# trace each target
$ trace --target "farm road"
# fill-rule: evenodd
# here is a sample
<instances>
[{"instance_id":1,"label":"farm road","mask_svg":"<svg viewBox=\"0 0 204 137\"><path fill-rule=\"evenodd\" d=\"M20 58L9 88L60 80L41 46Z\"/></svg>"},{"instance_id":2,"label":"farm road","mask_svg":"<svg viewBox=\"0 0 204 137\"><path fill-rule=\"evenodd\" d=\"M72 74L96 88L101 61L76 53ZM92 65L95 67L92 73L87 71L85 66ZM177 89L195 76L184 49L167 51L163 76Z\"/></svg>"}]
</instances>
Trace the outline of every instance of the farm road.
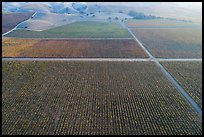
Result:
<instances>
[{"instance_id":1,"label":"farm road","mask_svg":"<svg viewBox=\"0 0 204 137\"><path fill-rule=\"evenodd\" d=\"M185 28L199 28L202 26L178 26L170 27L166 26L162 27L150 27L146 26L148 27L130 27L128 28L137 29L172 29Z\"/></svg>"},{"instance_id":2,"label":"farm road","mask_svg":"<svg viewBox=\"0 0 204 137\"><path fill-rule=\"evenodd\" d=\"M130 62L139 61L153 61L149 58L2 58L3 61L132 61Z\"/></svg>"},{"instance_id":3,"label":"farm road","mask_svg":"<svg viewBox=\"0 0 204 137\"><path fill-rule=\"evenodd\" d=\"M26 20L21 22L18 24L11 30L1 35L4 36L8 34L14 30L17 29L18 26L28 20L35 16L35 14L38 12L35 12L31 17Z\"/></svg>"},{"instance_id":4,"label":"farm road","mask_svg":"<svg viewBox=\"0 0 204 137\"><path fill-rule=\"evenodd\" d=\"M185 97L186 101L188 101L198 113L200 117L201 116L202 118L202 111L198 104L192 99L189 95L180 85L166 69L156 60L155 59L155 63L160 67L163 72L172 83L172 84L176 85L175 86L181 94Z\"/></svg>"},{"instance_id":5,"label":"farm road","mask_svg":"<svg viewBox=\"0 0 204 137\"><path fill-rule=\"evenodd\" d=\"M33 39L44 40L42 39L49 40L118 40L116 39L122 40L120 39L124 40L133 39L135 38L27 38L13 37L4 37L7 38L12 38L27 39Z\"/></svg>"},{"instance_id":6,"label":"farm road","mask_svg":"<svg viewBox=\"0 0 204 137\"><path fill-rule=\"evenodd\" d=\"M160 59L155 58L142 44L136 37L128 27L122 22L119 23L123 26L122 27L126 28L133 37L133 38L129 38L132 39L134 38L139 44L148 55L151 58L136 58L138 59L132 58L2 58L2 60L6 60L13 61L17 60L26 61L154 61L159 68L161 69L164 74L177 89L183 96L192 106L201 117L202 117L202 111L200 107L198 105L187 93L178 83L159 62L160 61L202 61L202 59L164 59L158 58ZM16 27L11 30L7 32L2 35L3 36L9 33L17 28L17 26L26 21L26 20L17 25ZM98 39L122 39L120 38L94 38L95 40ZM28 20L36 14L38 12L35 12ZM86 38L78 38L81 39L88 39ZM58 38L52 38L55 39L60 39ZM87 38L90 39L94 39L92 38ZM48 39L50 39L49 37ZM76 39L78 39L77 37ZM125 39L127 39L126 37Z\"/></svg>"},{"instance_id":7,"label":"farm road","mask_svg":"<svg viewBox=\"0 0 204 137\"><path fill-rule=\"evenodd\" d=\"M191 58L171 58L165 59L167 58L163 59L165 58L155 58L159 61L202 61L202 57L201 59Z\"/></svg>"},{"instance_id":8,"label":"farm road","mask_svg":"<svg viewBox=\"0 0 204 137\"><path fill-rule=\"evenodd\" d=\"M168 78L173 85L177 88L178 92L180 92L186 100L188 102L189 102L201 118L202 116L202 111L200 107L198 105L187 93L182 87L171 75L159 62L160 61L156 59L142 44L136 37L132 32L124 23L120 22L122 26L126 26L127 29L130 33L135 39L144 50L149 56L156 64L162 71L164 75ZM175 62L175 59L169 59L168 61L172 61L174 60ZM190 59L186 59L189 60L190 62ZM162 59L159 60L162 61ZM165 60L167 61L167 59ZM177 60L178 62L178 59Z\"/></svg>"},{"instance_id":9,"label":"farm road","mask_svg":"<svg viewBox=\"0 0 204 137\"><path fill-rule=\"evenodd\" d=\"M136 41L148 55L150 58L155 59L153 55L148 51L136 37L132 32L124 23L120 22L120 23L123 27L127 27L126 28Z\"/></svg>"},{"instance_id":10,"label":"farm road","mask_svg":"<svg viewBox=\"0 0 204 137\"><path fill-rule=\"evenodd\" d=\"M67 58L69 57L62 58L54 57L50 58L50 57L45 58L39 57L18 57L20 58L16 57L6 57L2 58L3 62L4 60L11 61L134 61L132 62L137 61L135 62L140 61L154 61L153 59L149 58L94 58L96 57L92 58L83 58L85 57L77 58ZM166 59L160 58L155 58L159 61L202 61L202 59L183 58Z\"/></svg>"}]
</instances>

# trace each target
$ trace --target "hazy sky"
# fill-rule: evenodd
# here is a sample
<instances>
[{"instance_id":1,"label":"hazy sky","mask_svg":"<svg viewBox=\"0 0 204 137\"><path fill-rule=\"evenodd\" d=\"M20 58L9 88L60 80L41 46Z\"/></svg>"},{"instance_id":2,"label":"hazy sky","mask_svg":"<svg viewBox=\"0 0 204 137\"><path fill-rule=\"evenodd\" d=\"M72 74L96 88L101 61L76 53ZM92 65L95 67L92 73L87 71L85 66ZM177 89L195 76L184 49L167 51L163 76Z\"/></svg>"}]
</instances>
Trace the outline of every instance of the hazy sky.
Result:
<instances>
[{"instance_id":1,"label":"hazy sky","mask_svg":"<svg viewBox=\"0 0 204 137\"><path fill-rule=\"evenodd\" d=\"M96 2L98 3L108 5L119 5L132 6L130 7L135 6L154 6L162 4L168 4L172 6L173 4L173 6L186 7L193 7L191 6L196 7L202 7L202 2Z\"/></svg>"},{"instance_id":2,"label":"hazy sky","mask_svg":"<svg viewBox=\"0 0 204 137\"><path fill-rule=\"evenodd\" d=\"M178 7L185 8L202 8L202 2L94 2L95 3L97 3L103 5L121 5L133 7L142 7L155 6L159 6L166 5ZM22 4L27 4L24 2L12 2L12 5L14 5L18 7L19 6ZM41 2L45 4L45 3L49 5L52 4L57 3L62 5L62 2ZM72 2L63 2L65 5L71 5ZM87 2L86 2L79 2L84 4L87 3ZM89 3L93 3L92 2L88 2ZM4 6L4 1L3 4ZM9 3L11 2L6 2Z\"/></svg>"}]
</instances>

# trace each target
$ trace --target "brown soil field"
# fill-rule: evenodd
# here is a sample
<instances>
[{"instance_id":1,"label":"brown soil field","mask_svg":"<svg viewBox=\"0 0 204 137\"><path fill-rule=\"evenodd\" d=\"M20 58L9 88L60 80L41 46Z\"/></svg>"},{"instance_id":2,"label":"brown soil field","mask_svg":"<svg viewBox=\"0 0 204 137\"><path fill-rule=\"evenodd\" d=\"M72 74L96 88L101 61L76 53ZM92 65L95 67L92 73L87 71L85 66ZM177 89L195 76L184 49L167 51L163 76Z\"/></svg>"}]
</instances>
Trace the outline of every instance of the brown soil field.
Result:
<instances>
[{"instance_id":1,"label":"brown soil field","mask_svg":"<svg viewBox=\"0 0 204 137\"><path fill-rule=\"evenodd\" d=\"M168 28L178 28L182 27L180 28L185 27L199 27L202 25L197 23L191 22L177 21L173 20L163 19L156 19L154 20L130 20L126 22L126 25L129 27L144 28L161 28L159 27Z\"/></svg>"},{"instance_id":2,"label":"brown soil field","mask_svg":"<svg viewBox=\"0 0 204 137\"><path fill-rule=\"evenodd\" d=\"M16 13L2 14L2 34L3 34L14 28L16 25L32 16L33 12L29 12L31 13Z\"/></svg>"},{"instance_id":3,"label":"brown soil field","mask_svg":"<svg viewBox=\"0 0 204 137\"><path fill-rule=\"evenodd\" d=\"M90 57L88 58L95 57L118 57L125 58L144 57L148 57L147 55L139 45L133 40L121 40L123 39L119 40L40 40L37 42L35 41L32 46L25 46L28 42L26 41L21 40L22 43L14 45L19 48L24 46L24 50L15 50L11 55L11 52L7 52L8 49L11 48L8 44L6 45L4 44L6 40L3 40L3 57ZM16 39L18 42L20 39L19 40Z\"/></svg>"},{"instance_id":4,"label":"brown soil field","mask_svg":"<svg viewBox=\"0 0 204 137\"><path fill-rule=\"evenodd\" d=\"M156 57L167 58L201 58L202 56L202 28L178 28L174 29L131 29L140 42Z\"/></svg>"},{"instance_id":5,"label":"brown soil field","mask_svg":"<svg viewBox=\"0 0 204 137\"><path fill-rule=\"evenodd\" d=\"M39 42L39 40L30 39L26 39L10 38L2 38L2 57L18 57L19 53L21 53L25 51L25 50L29 50L35 43Z\"/></svg>"}]
</instances>

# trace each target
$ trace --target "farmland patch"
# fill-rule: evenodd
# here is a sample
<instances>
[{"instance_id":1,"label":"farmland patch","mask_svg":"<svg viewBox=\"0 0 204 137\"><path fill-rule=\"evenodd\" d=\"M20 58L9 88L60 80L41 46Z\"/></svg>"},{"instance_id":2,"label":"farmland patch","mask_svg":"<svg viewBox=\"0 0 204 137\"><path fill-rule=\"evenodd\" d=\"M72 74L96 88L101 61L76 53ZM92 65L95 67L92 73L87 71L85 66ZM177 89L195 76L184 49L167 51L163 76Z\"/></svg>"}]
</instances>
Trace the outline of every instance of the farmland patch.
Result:
<instances>
[{"instance_id":1,"label":"farmland patch","mask_svg":"<svg viewBox=\"0 0 204 137\"><path fill-rule=\"evenodd\" d=\"M191 28L202 27L202 24L198 23L188 22L180 21L165 19L153 19L149 20L130 20L126 21L127 26L131 28L189 28L187 27Z\"/></svg>"},{"instance_id":2,"label":"farmland patch","mask_svg":"<svg viewBox=\"0 0 204 137\"><path fill-rule=\"evenodd\" d=\"M16 25L25 20L29 18L34 14L30 12L31 13L12 13L2 14L2 34L3 34L14 28Z\"/></svg>"},{"instance_id":3,"label":"farmland patch","mask_svg":"<svg viewBox=\"0 0 204 137\"><path fill-rule=\"evenodd\" d=\"M170 73L183 87L187 92L196 102L202 109L202 62L161 62L161 63Z\"/></svg>"},{"instance_id":4,"label":"farmland patch","mask_svg":"<svg viewBox=\"0 0 204 137\"><path fill-rule=\"evenodd\" d=\"M114 40L64 40L43 40L23 39L7 38L5 41L3 38L3 48L2 46L3 52L3 57L81 57L94 58L92 57L99 58L106 58L110 57L117 58L127 58L148 57L146 53L143 50L138 44L138 43L133 40L128 40L130 39L124 40L120 39ZM30 43L30 47L29 45L28 43Z\"/></svg>"},{"instance_id":5,"label":"farmland patch","mask_svg":"<svg viewBox=\"0 0 204 137\"><path fill-rule=\"evenodd\" d=\"M38 40L30 39L26 39L10 38L2 38L2 57L19 57L19 54L23 54L26 51L32 49L32 46L40 41Z\"/></svg>"},{"instance_id":6,"label":"farmland patch","mask_svg":"<svg viewBox=\"0 0 204 137\"><path fill-rule=\"evenodd\" d=\"M79 22L71 23L67 25L62 26L47 30L42 31L38 32L40 31L20 30L15 30L10 33L7 35L5 36L11 37L15 37L34 38L124 38L131 37L131 36L128 31L120 26L119 24L115 23L102 22L92 21L86 21L82 22Z\"/></svg>"},{"instance_id":7,"label":"farmland patch","mask_svg":"<svg viewBox=\"0 0 204 137\"><path fill-rule=\"evenodd\" d=\"M60 62L16 61L3 61L2 66L2 134L104 134L109 135L120 134L132 134L136 135L161 134L202 134L202 122L193 109L169 82L166 78L153 62L66 62L58 61Z\"/></svg>"},{"instance_id":8,"label":"farmland patch","mask_svg":"<svg viewBox=\"0 0 204 137\"><path fill-rule=\"evenodd\" d=\"M202 56L202 29L200 28L176 28L174 29L132 29L132 30L135 35L139 40L155 57L168 58L201 58Z\"/></svg>"}]
</instances>

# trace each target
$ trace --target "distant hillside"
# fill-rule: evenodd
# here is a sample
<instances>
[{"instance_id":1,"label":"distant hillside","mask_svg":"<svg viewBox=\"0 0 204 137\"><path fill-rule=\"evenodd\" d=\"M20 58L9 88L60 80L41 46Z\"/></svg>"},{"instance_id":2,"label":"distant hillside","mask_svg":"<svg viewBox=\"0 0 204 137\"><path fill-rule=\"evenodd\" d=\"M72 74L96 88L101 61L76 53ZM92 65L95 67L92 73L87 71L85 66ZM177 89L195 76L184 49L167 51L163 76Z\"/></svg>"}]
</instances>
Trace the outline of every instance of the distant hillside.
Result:
<instances>
[{"instance_id":1,"label":"distant hillside","mask_svg":"<svg viewBox=\"0 0 204 137\"><path fill-rule=\"evenodd\" d=\"M153 2L155 3L147 2L108 2L109 3L103 2L2 2L2 12L30 12L37 11L43 13L47 13L51 12L52 13L64 14L97 13L105 12L108 13L120 13L127 14L135 18L136 19L150 19L165 18L181 20L186 20L195 22L202 23L202 3L196 2L192 3L186 2Z\"/></svg>"},{"instance_id":2,"label":"distant hillside","mask_svg":"<svg viewBox=\"0 0 204 137\"><path fill-rule=\"evenodd\" d=\"M87 5L86 4L78 3L74 3L76 2L72 3L72 7L76 10L83 13L84 12L87 10Z\"/></svg>"}]
</instances>

